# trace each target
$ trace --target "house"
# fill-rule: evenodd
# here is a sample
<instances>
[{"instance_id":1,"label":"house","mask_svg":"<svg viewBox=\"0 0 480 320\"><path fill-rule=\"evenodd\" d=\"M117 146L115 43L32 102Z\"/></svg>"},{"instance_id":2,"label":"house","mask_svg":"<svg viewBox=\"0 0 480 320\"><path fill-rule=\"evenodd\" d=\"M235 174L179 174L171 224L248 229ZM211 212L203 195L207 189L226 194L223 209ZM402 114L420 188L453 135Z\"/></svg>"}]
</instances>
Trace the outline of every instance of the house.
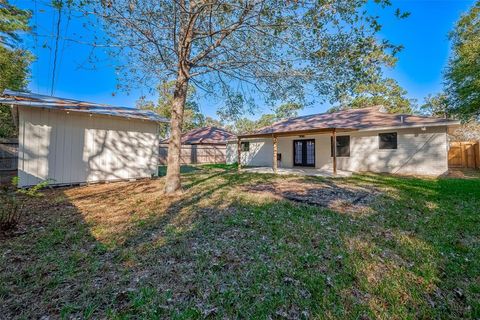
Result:
<instances>
[{"instance_id":1,"label":"house","mask_svg":"<svg viewBox=\"0 0 480 320\"><path fill-rule=\"evenodd\" d=\"M459 125L458 121L423 116L390 114L381 106L367 108L341 111L340 112L316 114L282 120L251 134L239 135L237 141L230 141L227 147L227 163L233 163L241 159L241 166L250 166L271 167L275 173L280 168L309 168L337 173L337 169L349 172L359 172L363 171L423 175L440 175L448 172L448 130Z\"/></svg>"},{"instance_id":2,"label":"house","mask_svg":"<svg viewBox=\"0 0 480 320\"><path fill-rule=\"evenodd\" d=\"M218 163L226 163L226 146L228 140L236 139L236 136L224 129L216 127L209 126L191 130L183 134L181 140L182 145L181 150L181 164L195 164ZM159 152L159 159L160 164L166 164L168 156L168 138L161 141Z\"/></svg>"},{"instance_id":3,"label":"house","mask_svg":"<svg viewBox=\"0 0 480 320\"><path fill-rule=\"evenodd\" d=\"M52 185L66 185L90 182L109 181L150 177L157 173L159 133L159 123L168 121L153 112L123 107L117 107L81 101L6 90L0 99L0 103L12 106L12 114L19 129L18 148L18 165L19 187L34 185L41 181L49 179Z\"/></svg>"}]
</instances>

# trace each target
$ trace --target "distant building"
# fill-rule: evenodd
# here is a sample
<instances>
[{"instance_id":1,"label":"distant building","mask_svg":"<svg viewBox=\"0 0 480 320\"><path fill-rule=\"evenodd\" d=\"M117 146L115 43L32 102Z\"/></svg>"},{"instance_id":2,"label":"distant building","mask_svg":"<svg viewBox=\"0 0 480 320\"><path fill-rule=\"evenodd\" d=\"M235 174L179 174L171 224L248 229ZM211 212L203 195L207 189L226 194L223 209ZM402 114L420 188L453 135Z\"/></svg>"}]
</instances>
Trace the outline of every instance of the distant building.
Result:
<instances>
[{"instance_id":1,"label":"distant building","mask_svg":"<svg viewBox=\"0 0 480 320\"><path fill-rule=\"evenodd\" d=\"M218 163L226 163L226 147L228 140L236 139L235 135L221 128L215 127L202 127L187 132L182 135L181 164L195 164ZM159 155L159 164L166 164L168 156L168 139L163 139L160 144Z\"/></svg>"}]
</instances>

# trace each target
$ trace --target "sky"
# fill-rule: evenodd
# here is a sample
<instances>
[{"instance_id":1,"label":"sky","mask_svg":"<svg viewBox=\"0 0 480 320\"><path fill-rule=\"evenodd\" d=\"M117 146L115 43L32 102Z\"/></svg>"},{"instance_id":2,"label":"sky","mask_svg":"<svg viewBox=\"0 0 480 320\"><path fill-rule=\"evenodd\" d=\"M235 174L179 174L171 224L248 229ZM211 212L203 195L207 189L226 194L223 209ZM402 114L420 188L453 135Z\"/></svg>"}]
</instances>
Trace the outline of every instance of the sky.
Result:
<instances>
[{"instance_id":1,"label":"sky","mask_svg":"<svg viewBox=\"0 0 480 320\"><path fill-rule=\"evenodd\" d=\"M395 44L402 44L404 49L398 56L398 62L395 68L385 70L386 75L397 80L408 92L408 97L423 102L425 96L441 91L443 79L442 75L447 63L450 52L450 44L448 40L448 34L452 29L459 17L473 5L474 0L393 0L393 8L399 8L412 14L406 19L400 20L389 14L380 16L383 27L379 35ZM62 97L130 107L134 107L137 99L144 95L154 100L147 89L136 89L128 93L117 90L117 80L114 63L104 54L104 59L93 66L87 62L92 49L84 43L82 36L88 37L82 25L83 21L73 13L63 12L61 22L53 95ZM25 35L23 45L30 49L37 58L32 67L29 88L31 92L50 95L52 91L52 81L57 13L49 4L50 0L11 0L11 3L23 8L33 10L32 24L39 36ZM222 105L217 101L210 101L204 98L199 101L201 111L208 116L216 117L216 110ZM327 111L329 105L324 104L308 107L299 113L302 115ZM263 113L269 113L268 107L262 107L252 118L257 118ZM64 41L65 37L77 41Z\"/></svg>"}]
</instances>

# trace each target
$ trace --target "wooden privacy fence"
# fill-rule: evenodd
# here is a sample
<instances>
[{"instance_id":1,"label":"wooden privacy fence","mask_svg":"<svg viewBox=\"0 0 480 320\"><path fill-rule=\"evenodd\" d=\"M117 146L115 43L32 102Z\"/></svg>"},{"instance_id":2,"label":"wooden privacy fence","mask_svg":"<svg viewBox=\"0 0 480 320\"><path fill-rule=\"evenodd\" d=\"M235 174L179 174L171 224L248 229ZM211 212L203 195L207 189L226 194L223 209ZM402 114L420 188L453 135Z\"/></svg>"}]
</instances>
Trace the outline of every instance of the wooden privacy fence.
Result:
<instances>
[{"instance_id":1,"label":"wooden privacy fence","mask_svg":"<svg viewBox=\"0 0 480 320\"><path fill-rule=\"evenodd\" d=\"M17 175L18 155L18 139L0 139L0 184L9 183L13 176Z\"/></svg>"},{"instance_id":2,"label":"wooden privacy fence","mask_svg":"<svg viewBox=\"0 0 480 320\"><path fill-rule=\"evenodd\" d=\"M17 170L18 156L18 140L14 139L0 139L0 171L12 171Z\"/></svg>"},{"instance_id":3,"label":"wooden privacy fence","mask_svg":"<svg viewBox=\"0 0 480 320\"><path fill-rule=\"evenodd\" d=\"M469 168L480 169L480 156L479 141L474 141L472 142L451 142L448 154L448 163L449 167L454 168Z\"/></svg>"},{"instance_id":4,"label":"wooden privacy fence","mask_svg":"<svg viewBox=\"0 0 480 320\"><path fill-rule=\"evenodd\" d=\"M181 165L190 164L201 164L222 163L226 163L226 145L181 145ZM168 144L161 144L159 147L159 165L166 165L168 156Z\"/></svg>"}]
</instances>

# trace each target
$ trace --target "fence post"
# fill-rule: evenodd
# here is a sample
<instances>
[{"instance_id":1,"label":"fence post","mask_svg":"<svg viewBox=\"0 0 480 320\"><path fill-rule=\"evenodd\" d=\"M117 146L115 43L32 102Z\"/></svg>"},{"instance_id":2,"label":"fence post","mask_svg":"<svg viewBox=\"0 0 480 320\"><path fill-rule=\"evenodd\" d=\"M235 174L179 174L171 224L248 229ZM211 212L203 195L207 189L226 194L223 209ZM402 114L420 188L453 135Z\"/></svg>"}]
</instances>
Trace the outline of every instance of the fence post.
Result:
<instances>
[{"instance_id":1,"label":"fence post","mask_svg":"<svg viewBox=\"0 0 480 320\"><path fill-rule=\"evenodd\" d=\"M475 163L475 167L476 169L480 169L480 143L478 140L474 146Z\"/></svg>"}]
</instances>

